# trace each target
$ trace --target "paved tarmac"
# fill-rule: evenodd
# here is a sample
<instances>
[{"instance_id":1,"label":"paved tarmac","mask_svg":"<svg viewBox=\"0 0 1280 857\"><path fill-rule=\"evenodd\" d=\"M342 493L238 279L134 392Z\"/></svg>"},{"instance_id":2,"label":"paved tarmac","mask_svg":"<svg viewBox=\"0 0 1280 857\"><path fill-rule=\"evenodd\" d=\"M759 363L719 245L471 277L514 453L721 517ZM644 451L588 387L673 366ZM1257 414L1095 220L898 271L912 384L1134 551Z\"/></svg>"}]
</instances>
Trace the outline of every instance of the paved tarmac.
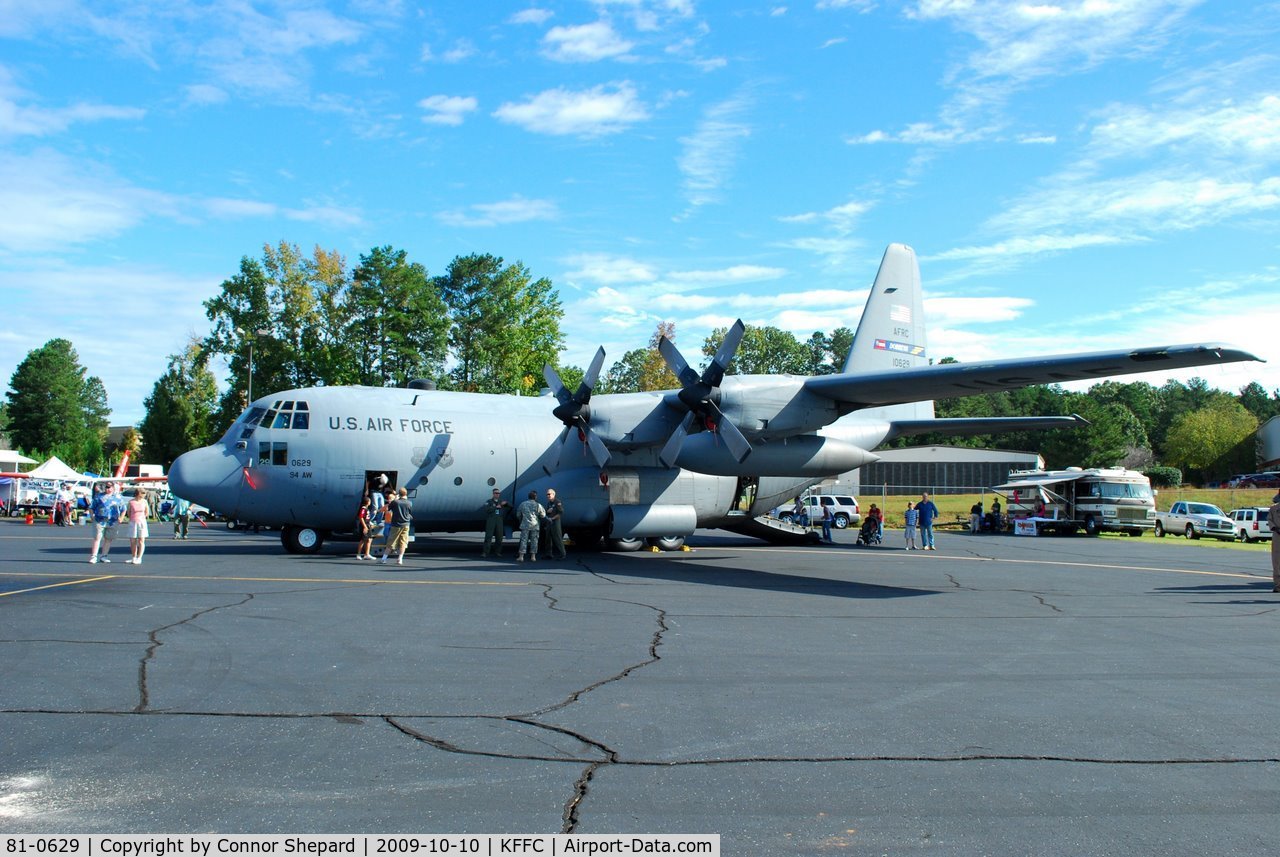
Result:
<instances>
[{"instance_id":1,"label":"paved tarmac","mask_svg":"<svg viewBox=\"0 0 1280 857\"><path fill-rule=\"evenodd\" d=\"M129 565L118 541L111 565L88 565L89 528L53 528L0 520L0 833L376 833L720 833L725 855L819 854L1194 855L1276 853L1280 799L1280 595L1272 595L1266 546L1235 550L1147 538L1025 538L941 534L937 553L902 552L899 532L882 548L856 548L847 532L836 546L777 547L715 531L699 532L688 553L582 554L531 565L480 559L478 537L418 538L402 568L355 561L350 544L330 542L317 557L287 556L274 535L195 529L189 541L172 541L158 524L142 565Z\"/></svg>"}]
</instances>

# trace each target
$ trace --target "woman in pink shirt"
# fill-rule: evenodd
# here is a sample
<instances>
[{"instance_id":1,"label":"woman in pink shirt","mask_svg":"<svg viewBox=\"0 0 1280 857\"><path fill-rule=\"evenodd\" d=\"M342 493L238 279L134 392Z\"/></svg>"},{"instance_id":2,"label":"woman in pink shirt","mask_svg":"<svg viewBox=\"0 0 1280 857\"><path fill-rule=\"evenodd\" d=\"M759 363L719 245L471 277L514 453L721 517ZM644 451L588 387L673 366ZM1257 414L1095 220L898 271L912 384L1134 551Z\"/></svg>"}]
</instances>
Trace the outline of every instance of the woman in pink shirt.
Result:
<instances>
[{"instance_id":1,"label":"woman in pink shirt","mask_svg":"<svg viewBox=\"0 0 1280 857\"><path fill-rule=\"evenodd\" d=\"M134 490L133 499L128 502L127 507L128 524L130 531L132 558L130 562L134 564L141 564L143 555L145 551L145 540L149 534L147 520L148 506L143 489L138 488Z\"/></svg>"}]
</instances>

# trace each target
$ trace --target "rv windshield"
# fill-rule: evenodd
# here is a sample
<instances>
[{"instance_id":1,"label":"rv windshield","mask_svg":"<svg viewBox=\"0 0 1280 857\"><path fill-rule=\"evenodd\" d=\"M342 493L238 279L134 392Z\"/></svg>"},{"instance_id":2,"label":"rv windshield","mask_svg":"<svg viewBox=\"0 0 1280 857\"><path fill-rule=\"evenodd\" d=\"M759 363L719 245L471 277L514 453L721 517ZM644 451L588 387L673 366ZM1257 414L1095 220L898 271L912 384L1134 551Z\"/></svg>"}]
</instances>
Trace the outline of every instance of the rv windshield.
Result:
<instances>
[{"instance_id":1,"label":"rv windshield","mask_svg":"<svg viewBox=\"0 0 1280 857\"><path fill-rule=\"evenodd\" d=\"M1153 495L1149 484L1132 482L1105 482L1100 484L1102 496L1106 498L1125 499L1153 500Z\"/></svg>"}]
</instances>

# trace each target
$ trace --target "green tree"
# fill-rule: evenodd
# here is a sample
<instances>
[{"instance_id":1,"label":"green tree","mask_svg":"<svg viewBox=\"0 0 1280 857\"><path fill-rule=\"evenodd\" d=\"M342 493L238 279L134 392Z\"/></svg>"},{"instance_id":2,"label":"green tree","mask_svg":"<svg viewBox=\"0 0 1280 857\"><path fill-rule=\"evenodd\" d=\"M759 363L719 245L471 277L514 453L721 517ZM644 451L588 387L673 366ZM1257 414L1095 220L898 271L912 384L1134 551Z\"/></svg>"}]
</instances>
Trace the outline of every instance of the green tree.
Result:
<instances>
[{"instance_id":1,"label":"green tree","mask_svg":"<svg viewBox=\"0 0 1280 857\"><path fill-rule=\"evenodd\" d=\"M769 374L788 373L796 375L809 375L812 368L812 352L791 333L772 326L746 325L742 338L728 371L734 374ZM701 350L710 362L727 333L729 328L716 328L705 340Z\"/></svg>"},{"instance_id":2,"label":"green tree","mask_svg":"<svg viewBox=\"0 0 1280 857\"><path fill-rule=\"evenodd\" d=\"M70 341L53 339L29 353L16 368L9 382L8 403L8 431L16 447L30 451L46 452L56 448L68 454L67 463L75 467L83 467L90 463L90 451L96 446L99 451L106 432L109 410L105 390L100 379L88 375Z\"/></svg>"},{"instance_id":3,"label":"green tree","mask_svg":"<svg viewBox=\"0 0 1280 857\"><path fill-rule=\"evenodd\" d=\"M145 461L162 463L167 469L179 455L191 449L211 443L214 437L214 417L217 407L217 390L215 378L208 368L207 359L198 340L193 340L182 354L171 355L167 370L155 383L151 395L144 400L146 415L140 425L142 437L142 454Z\"/></svg>"},{"instance_id":4,"label":"green tree","mask_svg":"<svg viewBox=\"0 0 1280 857\"><path fill-rule=\"evenodd\" d=\"M1254 381L1241 388L1239 395L1239 400L1242 406L1256 417L1261 424L1272 417L1280 414L1280 389L1275 390L1269 396L1260 383Z\"/></svg>"},{"instance_id":5,"label":"green tree","mask_svg":"<svg viewBox=\"0 0 1280 857\"><path fill-rule=\"evenodd\" d=\"M405 251L385 246L365 254L354 272L347 302L347 343L354 360L354 374L359 383L377 386L392 384L403 385L416 378L438 379L442 374L447 352L448 319L445 305L434 282L421 264L409 262Z\"/></svg>"},{"instance_id":6,"label":"green tree","mask_svg":"<svg viewBox=\"0 0 1280 857\"><path fill-rule=\"evenodd\" d=\"M1231 397L1222 397L1210 402L1206 407L1175 417L1167 436L1165 460L1186 470L1194 471L1202 478L1225 475L1230 468L1230 463L1221 463L1238 446L1248 442L1258 426L1257 418Z\"/></svg>"},{"instance_id":7,"label":"green tree","mask_svg":"<svg viewBox=\"0 0 1280 857\"><path fill-rule=\"evenodd\" d=\"M535 280L521 263L504 266L501 257L474 254L453 259L445 274L435 280L449 314L448 346L455 365L449 373L450 386L461 391L499 393L536 393L542 387L542 366L555 362L564 342L560 327L563 312L558 295L547 278Z\"/></svg>"}]
</instances>

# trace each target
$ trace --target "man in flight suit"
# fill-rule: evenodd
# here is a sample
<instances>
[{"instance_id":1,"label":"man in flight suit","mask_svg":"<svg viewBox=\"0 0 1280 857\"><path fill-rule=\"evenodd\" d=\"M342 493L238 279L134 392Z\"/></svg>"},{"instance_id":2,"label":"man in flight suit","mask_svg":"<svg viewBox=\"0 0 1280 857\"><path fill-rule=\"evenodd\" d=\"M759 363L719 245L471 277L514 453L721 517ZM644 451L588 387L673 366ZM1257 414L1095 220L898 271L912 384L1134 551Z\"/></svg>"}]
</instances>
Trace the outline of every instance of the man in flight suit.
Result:
<instances>
[{"instance_id":1,"label":"man in flight suit","mask_svg":"<svg viewBox=\"0 0 1280 857\"><path fill-rule=\"evenodd\" d=\"M504 534L504 523L505 511L510 505L502 499L500 490L496 488L492 492L492 497L484 503L485 532L483 556L490 556L491 550L495 557L501 557Z\"/></svg>"}]
</instances>

